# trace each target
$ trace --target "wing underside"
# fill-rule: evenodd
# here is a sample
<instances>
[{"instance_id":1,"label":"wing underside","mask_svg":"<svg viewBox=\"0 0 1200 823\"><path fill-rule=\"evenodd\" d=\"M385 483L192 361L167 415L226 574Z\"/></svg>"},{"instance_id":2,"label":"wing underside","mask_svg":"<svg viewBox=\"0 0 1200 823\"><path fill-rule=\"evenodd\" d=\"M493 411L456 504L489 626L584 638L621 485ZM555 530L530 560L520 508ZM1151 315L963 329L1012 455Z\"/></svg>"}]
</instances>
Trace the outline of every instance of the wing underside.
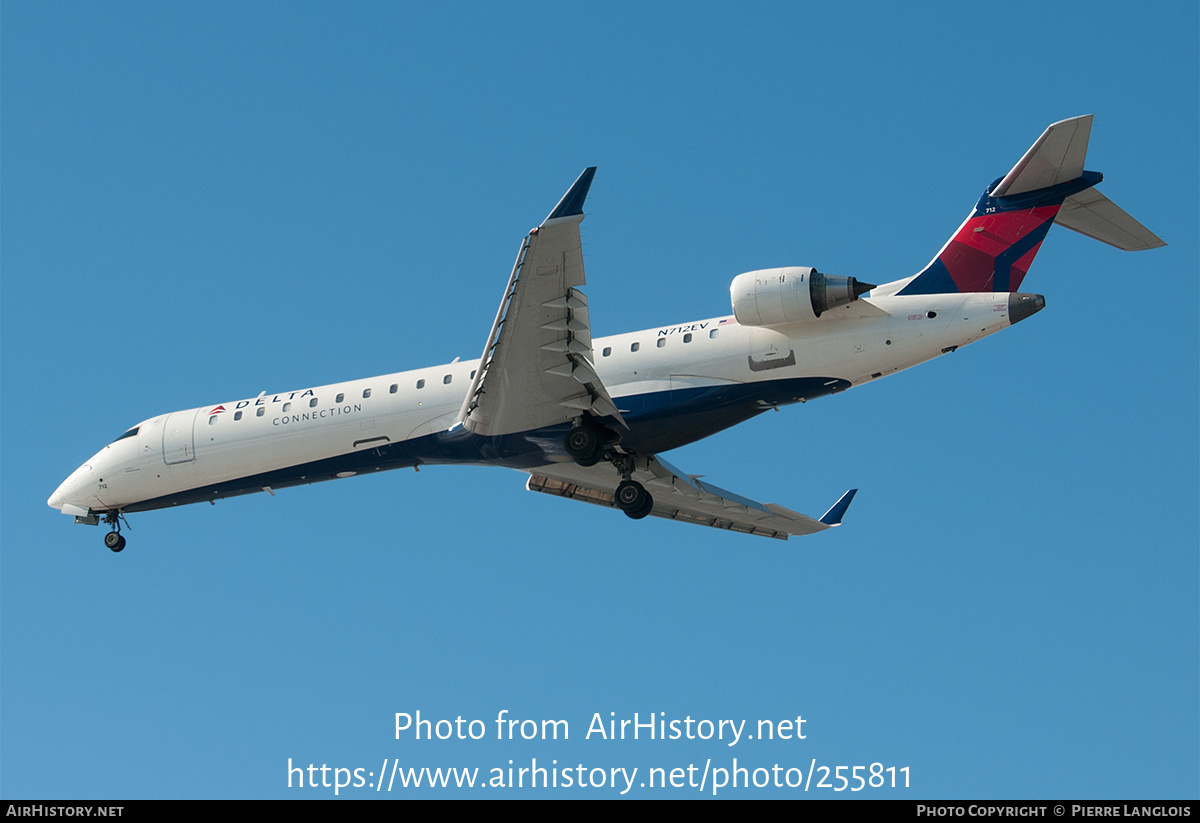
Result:
<instances>
[{"instance_id":1,"label":"wing underside","mask_svg":"<svg viewBox=\"0 0 1200 823\"><path fill-rule=\"evenodd\" d=\"M660 457L640 458L631 478L640 482L653 497L651 516L785 540L790 536L808 535L840 525L841 520L856 490L848 491L821 519L814 519L775 504L763 504L728 491L681 472ZM617 509L613 491L615 481L612 468L606 465L583 467L570 462L544 466L531 471L526 487L530 490Z\"/></svg>"}]
</instances>

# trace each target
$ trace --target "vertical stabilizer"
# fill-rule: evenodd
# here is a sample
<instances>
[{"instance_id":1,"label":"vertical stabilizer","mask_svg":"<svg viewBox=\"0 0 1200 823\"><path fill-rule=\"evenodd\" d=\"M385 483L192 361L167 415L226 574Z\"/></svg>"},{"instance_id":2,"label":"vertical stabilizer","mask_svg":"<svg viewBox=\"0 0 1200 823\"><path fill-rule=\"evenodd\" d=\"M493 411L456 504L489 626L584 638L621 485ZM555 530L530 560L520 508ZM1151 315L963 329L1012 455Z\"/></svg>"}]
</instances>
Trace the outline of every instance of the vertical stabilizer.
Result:
<instances>
[{"instance_id":1,"label":"vertical stabilizer","mask_svg":"<svg viewBox=\"0 0 1200 823\"><path fill-rule=\"evenodd\" d=\"M996 186L992 192L993 197L1012 196L1050 187L1076 179L1082 175L1094 115L1084 115L1055 123L1048 127L1014 167Z\"/></svg>"},{"instance_id":2,"label":"vertical stabilizer","mask_svg":"<svg viewBox=\"0 0 1200 823\"><path fill-rule=\"evenodd\" d=\"M1083 170L1092 124L1092 114L1061 121L1049 126L1011 170L988 187L969 216L928 265L896 293L901 294L1017 292L1049 228L1056 222L1081 233L1129 251L1166 245L1151 232L1093 188L1104 179L1099 172Z\"/></svg>"}]
</instances>

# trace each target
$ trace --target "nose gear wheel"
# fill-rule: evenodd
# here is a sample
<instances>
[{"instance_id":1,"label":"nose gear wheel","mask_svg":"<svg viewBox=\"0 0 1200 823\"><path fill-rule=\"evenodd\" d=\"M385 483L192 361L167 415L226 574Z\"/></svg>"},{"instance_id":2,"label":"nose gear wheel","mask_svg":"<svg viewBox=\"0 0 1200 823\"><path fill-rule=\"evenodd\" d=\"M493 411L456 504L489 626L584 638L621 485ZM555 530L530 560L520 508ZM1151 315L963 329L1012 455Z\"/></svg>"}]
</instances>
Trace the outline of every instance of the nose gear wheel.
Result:
<instances>
[{"instance_id":1,"label":"nose gear wheel","mask_svg":"<svg viewBox=\"0 0 1200 823\"><path fill-rule=\"evenodd\" d=\"M120 534L121 523L124 521L126 526L128 523L119 512L114 511L106 514L103 521L112 528L104 537L104 545L113 552L117 553L123 550L126 545L126 540L124 536Z\"/></svg>"}]
</instances>

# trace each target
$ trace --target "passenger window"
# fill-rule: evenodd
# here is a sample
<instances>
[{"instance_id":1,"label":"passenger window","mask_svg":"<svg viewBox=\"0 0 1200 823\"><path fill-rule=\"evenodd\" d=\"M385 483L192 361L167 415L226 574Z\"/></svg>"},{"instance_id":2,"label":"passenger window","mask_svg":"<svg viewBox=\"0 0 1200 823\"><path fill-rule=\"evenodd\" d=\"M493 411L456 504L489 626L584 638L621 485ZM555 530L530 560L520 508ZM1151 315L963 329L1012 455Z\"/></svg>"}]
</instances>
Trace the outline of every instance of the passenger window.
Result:
<instances>
[{"instance_id":1,"label":"passenger window","mask_svg":"<svg viewBox=\"0 0 1200 823\"><path fill-rule=\"evenodd\" d=\"M472 370L469 375L469 379L474 379L476 374L476 370Z\"/></svg>"},{"instance_id":2,"label":"passenger window","mask_svg":"<svg viewBox=\"0 0 1200 823\"><path fill-rule=\"evenodd\" d=\"M235 413L234 417L235 421L241 420L243 415L242 411L238 410L240 411L235 411Z\"/></svg>"},{"instance_id":3,"label":"passenger window","mask_svg":"<svg viewBox=\"0 0 1200 823\"><path fill-rule=\"evenodd\" d=\"M338 393L335 399L335 403L341 403L344 399L344 393Z\"/></svg>"},{"instance_id":4,"label":"passenger window","mask_svg":"<svg viewBox=\"0 0 1200 823\"><path fill-rule=\"evenodd\" d=\"M217 422L218 415L213 414L208 419L208 425L212 426Z\"/></svg>"},{"instance_id":5,"label":"passenger window","mask_svg":"<svg viewBox=\"0 0 1200 823\"><path fill-rule=\"evenodd\" d=\"M362 397L365 399L370 397L371 395L371 388L367 388L363 390Z\"/></svg>"},{"instance_id":6,"label":"passenger window","mask_svg":"<svg viewBox=\"0 0 1200 823\"><path fill-rule=\"evenodd\" d=\"M393 394L397 393L398 389L398 384L392 383L389 388L389 394Z\"/></svg>"},{"instance_id":7,"label":"passenger window","mask_svg":"<svg viewBox=\"0 0 1200 823\"><path fill-rule=\"evenodd\" d=\"M256 416L260 417L264 416L265 412L265 407L258 407L256 411Z\"/></svg>"},{"instance_id":8,"label":"passenger window","mask_svg":"<svg viewBox=\"0 0 1200 823\"><path fill-rule=\"evenodd\" d=\"M282 411L286 413L286 412L290 411L291 403L289 402L285 402L282 408Z\"/></svg>"},{"instance_id":9,"label":"passenger window","mask_svg":"<svg viewBox=\"0 0 1200 823\"><path fill-rule=\"evenodd\" d=\"M683 343L691 343L693 335L690 333L686 333L683 338Z\"/></svg>"},{"instance_id":10,"label":"passenger window","mask_svg":"<svg viewBox=\"0 0 1200 823\"><path fill-rule=\"evenodd\" d=\"M709 332L709 336L711 340L717 338L719 330L718 329L714 329Z\"/></svg>"},{"instance_id":11,"label":"passenger window","mask_svg":"<svg viewBox=\"0 0 1200 823\"><path fill-rule=\"evenodd\" d=\"M657 341L656 345L660 348L664 347L666 344L666 337L660 337Z\"/></svg>"},{"instance_id":12,"label":"passenger window","mask_svg":"<svg viewBox=\"0 0 1200 823\"><path fill-rule=\"evenodd\" d=\"M318 403L318 398L314 397L310 399L309 403L309 407L311 408L316 407Z\"/></svg>"},{"instance_id":13,"label":"passenger window","mask_svg":"<svg viewBox=\"0 0 1200 823\"><path fill-rule=\"evenodd\" d=\"M446 374L443 379L443 383L449 385L452 381L452 375L450 374Z\"/></svg>"},{"instance_id":14,"label":"passenger window","mask_svg":"<svg viewBox=\"0 0 1200 823\"><path fill-rule=\"evenodd\" d=\"M605 347L602 352L602 356L606 357L610 356L612 351L611 347Z\"/></svg>"},{"instance_id":15,"label":"passenger window","mask_svg":"<svg viewBox=\"0 0 1200 823\"><path fill-rule=\"evenodd\" d=\"M424 379L420 379L417 381L416 388L419 389L423 389L426 381Z\"/></svg>"},{"instance_id":16,"label":"passenger window","mask_svg":"<svg viewBox=\"0 0 1200 823\"><path fill-rule=\"evenodd\" d=\"M640 342L635 342L631 344L630 351L633 352L637 352L640 347Z\"/></svg>"}]
</instances>

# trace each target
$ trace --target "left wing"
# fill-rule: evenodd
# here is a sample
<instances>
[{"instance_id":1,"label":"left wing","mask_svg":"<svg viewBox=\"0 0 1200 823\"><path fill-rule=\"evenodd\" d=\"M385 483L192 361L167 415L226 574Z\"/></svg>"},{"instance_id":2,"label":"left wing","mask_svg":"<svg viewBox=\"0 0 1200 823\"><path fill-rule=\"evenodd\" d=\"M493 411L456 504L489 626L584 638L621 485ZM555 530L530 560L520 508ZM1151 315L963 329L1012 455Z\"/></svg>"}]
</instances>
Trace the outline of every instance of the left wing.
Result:
<instances>
[{"instance_id":1,"label":"left wing","mask_svg":"<svg viewBox=\"0 0 1200 823\"><path fill-rule=\"evenodd\" d=\"M849 490L820 519L813 519L775 504L762 504L702 481L697 477L684 474L659 457L637 458L633 478L644 485L653 497L652 516L786 540L790 536L806 535L838 526L858 489ZM574 463L557 463L533 469L526 486L530 490L615 508L612 469L607 463L585 468Z\"/></svg>"},{"instance_id":2,"label":"left wing","mask_svg":"<svg viewBox=\"0 0 1200 823\"><path fill-rule=\"evenodd\" d=\"M596 169L590 166L579 177L540 226L532 230L522 243L475 377L455 422L480 435L500 435L534 430L571 421L587 411L597 418L612 418L624 427L625 423L595 371L586 297L577 289L585 283L579 225L584 216L582 208Z\"/></svg>"}]
</instances>

